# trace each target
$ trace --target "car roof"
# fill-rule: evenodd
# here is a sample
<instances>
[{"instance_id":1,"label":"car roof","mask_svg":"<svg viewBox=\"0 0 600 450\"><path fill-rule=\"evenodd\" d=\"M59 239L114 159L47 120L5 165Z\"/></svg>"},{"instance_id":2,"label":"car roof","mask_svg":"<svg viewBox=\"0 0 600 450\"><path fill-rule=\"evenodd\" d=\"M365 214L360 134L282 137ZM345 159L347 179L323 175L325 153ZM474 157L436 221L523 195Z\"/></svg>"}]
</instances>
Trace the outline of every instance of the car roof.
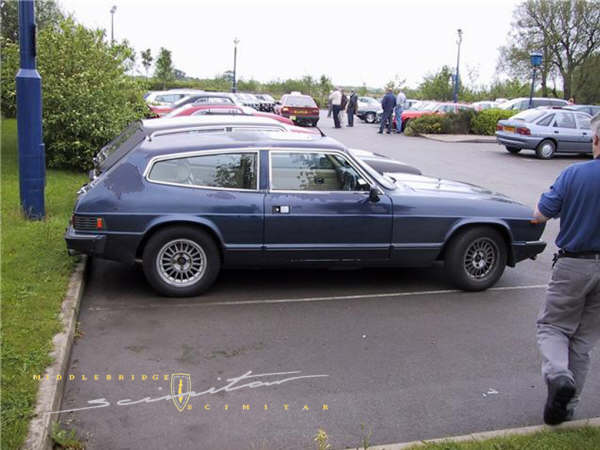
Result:
<instances>
[{"instance_id":1,"label":"car roof","mask_svg":"<svg viewBox=\"0 0 600 450\"><path fill-rule=\"evenodd\" d=\"M151 119L142 120L142 127L149 133L156 131L166 130L176 128L181 128L206 125L236 125L240 124L247 125L269 125L279 122L274 119L264 117L237 115L220 115L216 116L204 115L199 116L183 116L167 118Z\"/></svg>"},{"instance_id":2,"label":"car roof","mask_svg":"<svg viewBox=\"0 0 600 450\"><path fill-rule=\"evenodd\" d=\"M176 153L182 153L209 150L247 148L265 149L270 148L293 148L306 149L315 148L347 152L346 146L329 137L312 134L304 134L291 132L243 131L239 130L226 133L184 133L160 136L150 140L146 140L140 144L139 151L146 153L154 157Z\"/></svg>"}]
</instances>

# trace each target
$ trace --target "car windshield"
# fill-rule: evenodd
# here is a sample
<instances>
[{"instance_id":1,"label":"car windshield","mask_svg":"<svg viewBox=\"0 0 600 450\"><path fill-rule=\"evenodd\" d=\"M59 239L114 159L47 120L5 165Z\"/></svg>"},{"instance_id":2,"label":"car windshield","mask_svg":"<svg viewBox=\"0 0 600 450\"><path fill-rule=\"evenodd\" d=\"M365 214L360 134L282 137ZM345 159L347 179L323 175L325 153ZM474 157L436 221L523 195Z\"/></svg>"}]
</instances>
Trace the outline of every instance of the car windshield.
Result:
<instances>
[{"instance_id":1,"label":"car windshield","mask_svg":"<svg viewBox=\"0 0 600 450\"><path fill-rule=\"evenodd\" d=\"M441 104L434 102L428 102L421 106L418 110L423 111L433 111L437 109L437 108L441 106Z\"/></svg>"},{"instance_id":2,"label":"car windshield","mask_svg":"<svg viewBox=\"0 0 600 450\"><path fill-rule=\"evenodd\" d=\"M285 102L285 106L296 107L316 107L316 104L312 98L307 96L293 96L291 95L286 98Z\"/></svg>"},{"instance_id":3,"label":"car windshield","mask_svg":"<svg viewBox=\"0 0 600 450\"><path fill-rule=\"evenodd\" d=\"M262 97L265 101L272 103L275 101L273 97L269 95L263 94Z\"/></svg>"},{"instance_id":4,"label":"car windshield","mask_svg":"<svg viewBox=\"0 0 600 450\"><path fill-rule=\"evenodd\" d=\"M139 120L129 125L123 132L101 149L96 158L97 160L97 168L102 172L110 168L111 167L140 143L145 139L145 133L142 124Z\"/></svg>"},{"instance_id":5,"label":"car windshield","mask_svg":"<svg viewBox=\"0 0 600 450\"><path fill-rule=\"evenodd\" d=\"M517 106L524 100L520 98L518 98L502 103L498 108L506 110L515 109L515 106Z\"/></svg>"},{"instance_id":6,"label":"car windshield","mask_svg":"<svg viewBox=\"0 0 600 450\"><path fill-rule=\"evenodd\" d=\"M510 118L513 120L520 120L526 122L533 122L540 118L544 115L547 114L548 110L542 110L533 109L529 110L523 111Z\"/></svg>"}]
</instances>

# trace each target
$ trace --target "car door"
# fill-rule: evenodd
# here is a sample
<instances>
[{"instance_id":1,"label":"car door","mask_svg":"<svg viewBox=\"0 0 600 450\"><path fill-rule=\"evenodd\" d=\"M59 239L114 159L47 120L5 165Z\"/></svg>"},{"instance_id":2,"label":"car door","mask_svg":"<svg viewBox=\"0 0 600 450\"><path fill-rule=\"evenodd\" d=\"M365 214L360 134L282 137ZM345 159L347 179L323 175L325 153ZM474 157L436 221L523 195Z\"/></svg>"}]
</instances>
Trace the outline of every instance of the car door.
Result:
<instances>
[{"instance_id":1,"label":"car door","mask_svg":"<svg viewBox=\"0 0 600 450\"><path fill-rule=\"evenodd\" d=\"M557 142L557 151L562 152L577 152L582 146L582 138L581 133L577 128L574 115L572 112L564 111L556 111L555 120L552 133Z\"/></svg>"},{"instance_id":2,"label":"car door","mask_svg":"<svg viewBox=\"0 0 600 450\"><path fill-rule=\"evenodd\" d=\"M267 262L276 263L287 262L355 262L380 261L389 259L392 229L392 202L382 191L377 202L370 199L369 186L377 184L345 153L335 150L290 149L290 150L269 150L269 189L265 197L265 230L264 245Z\"/></svg>"},{"instance_id":3,"label":"car door","mask_svg":"<svg viewBox=\"0 0 600 450\"><path fill-rule=\"evenodd\" d=\"M580 113L574 113L576 119L578 132L580 133L580 143L579 150L586 153L592 151L592 142L591 123L591 119L588 115Z\"/></svg>"}]
</instances>

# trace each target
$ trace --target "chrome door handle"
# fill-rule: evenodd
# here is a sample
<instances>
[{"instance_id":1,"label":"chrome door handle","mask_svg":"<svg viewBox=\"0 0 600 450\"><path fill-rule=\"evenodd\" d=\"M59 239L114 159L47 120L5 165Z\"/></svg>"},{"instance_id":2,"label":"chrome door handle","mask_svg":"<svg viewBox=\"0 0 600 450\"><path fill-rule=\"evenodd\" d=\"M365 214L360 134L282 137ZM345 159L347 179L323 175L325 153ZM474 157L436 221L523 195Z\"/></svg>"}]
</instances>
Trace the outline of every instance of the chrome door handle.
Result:
<instances>
[{"instance_id":1,"label":"chrome door handle","mask_svg":"<svg viewBox=\"0 0 600 450\"><path fill-rule=\"evenodd\" d=\"M272 207L272 212L275 214L289 214L290 212L290 206L288 205L278 205Z\"/></svg>"}]
</instances>

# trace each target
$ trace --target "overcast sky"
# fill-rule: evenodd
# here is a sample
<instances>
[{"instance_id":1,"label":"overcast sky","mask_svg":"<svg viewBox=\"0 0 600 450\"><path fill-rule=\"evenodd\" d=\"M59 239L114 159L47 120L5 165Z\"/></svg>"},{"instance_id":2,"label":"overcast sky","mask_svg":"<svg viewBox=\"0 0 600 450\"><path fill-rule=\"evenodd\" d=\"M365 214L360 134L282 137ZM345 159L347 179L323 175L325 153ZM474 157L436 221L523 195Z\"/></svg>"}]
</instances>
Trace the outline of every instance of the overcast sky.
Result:
<instances>
[{"instance_id":1,"label":"overcast sky","mask_svg":"<svg viewBox=\"0 0 600 450\"><path fill-rule=\"evenodd\" d=\"M512 13L519 0L376 0L348 1L326 0L279 1L255 0L58 0L64 11L72 13L78 21L89 27L104 28L110 37L110 9L112 5L118 6L114 18L115 40L128 39L138 53L149 47L155 57L161 46L171 50L175 67L194 77L211 77L233 68L233 39L237 36L240 40L238 48L238 76L244 79L253 78L260 81L301 77L307 74L317 77L325 73L335 84L381 87L389 80L406 79L407 85L415 88L425 74L434 72L445 64L455 68L457 52L457 28L463 29L460 65L462 81L469 84L468 72L476 73L476 84L489 84L494 78L499 46L505 44L512 18Z\"/></svg>"}]
</instances>

